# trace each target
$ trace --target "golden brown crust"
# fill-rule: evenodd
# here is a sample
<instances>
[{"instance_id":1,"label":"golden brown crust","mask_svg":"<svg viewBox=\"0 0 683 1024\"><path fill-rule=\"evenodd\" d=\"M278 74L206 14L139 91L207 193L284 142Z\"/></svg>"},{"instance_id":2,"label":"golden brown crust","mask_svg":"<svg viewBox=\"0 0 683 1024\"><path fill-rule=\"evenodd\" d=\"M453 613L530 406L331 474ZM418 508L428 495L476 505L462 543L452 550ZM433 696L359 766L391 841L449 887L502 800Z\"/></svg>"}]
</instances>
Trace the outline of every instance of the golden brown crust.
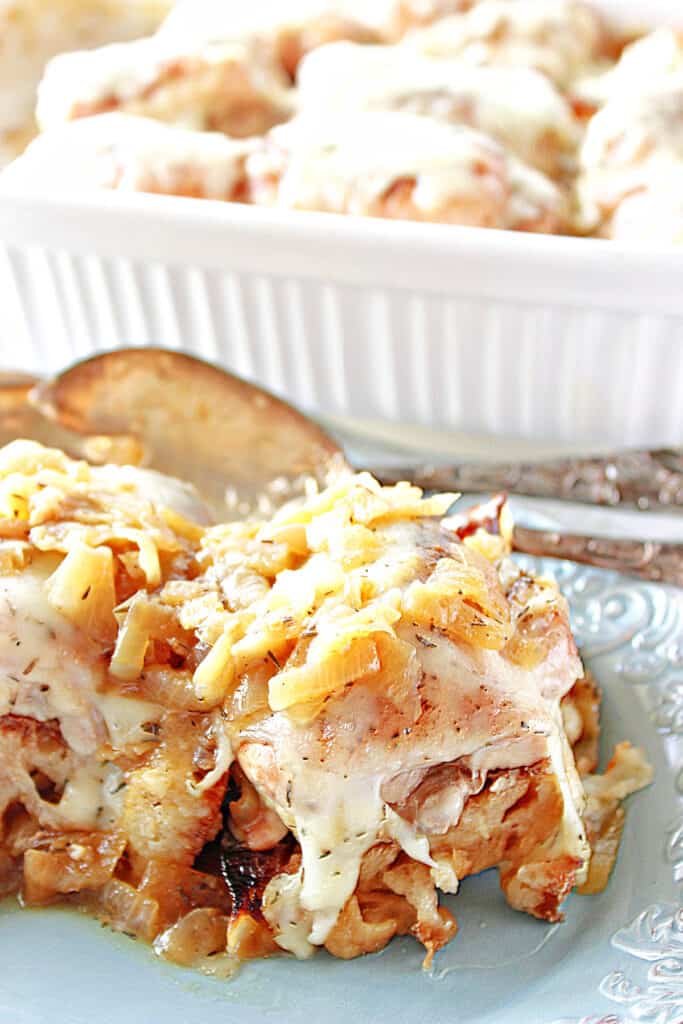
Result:
<instances>
[{"instance_id":1,"label":"golden brown crust","mask_svg":"<svg viewBox=\"0 0 683 1024\"><path fill-rule=\"evenodd\" d=\"M548 921L561 920L560 906L575 884L582 862L562 852L560 845L557 854L549 852L561 828L563 803L557 780L546 762L531 768L493 774L482 792L467 801L459 824L441 836L430 837L431 853L439 865L451 868L459 879L493 867L499 867L501 886L511 907ZM326 941L326 948L334 955L349 958L382 948L395 935L412 933L427 948L427 961L454 936L457 927L449 912L437 905L436 889L429 867L411 860L392 842L373 847L365 856L357 889Z\"/></svg>"},{"instance_id":2,"label":"golden brown crust","mask_svg":"<svg viewBox=\"0 0 683 1024\"><path fill-rule=\"evenodd\" d=\"M574 686L561 703L566 733L573 750L576 766L581 777L596 771L598 765L600 730L600 709L601 695L594 678L590 672L586 672L582 678L577 680Z\"/></svg>"},{"instance_id":3,"label":"golden brown crust","mask_svg":"<svg viewBox=\"0 0 683 1024\"><path fill-rule=\"evenodd\" d=\"M642 751L625 741L616 745L613 755L603 775L592 774L583 778L587 799L584 817L588 838L593 852L587 876L579 892L590 894L600 892L606 887L616 860L625 818L621 802L624 798L649 785L653 778L653 770Z\"/></svg>"},{"instance_id":4,"label":"golden brown crust","mask_svg":"<svg viewBox=\"0 0 683 1024\"><path fill-rule=\"evenodd\" d=\"M455 920L445 908L439 907L436 887L427 866L412 860L401 852L397 843L382 843L368 851L363 860L358 887L347 903L325 943L327 950L335 956L347 959L382 949L396 935L411 934L423 944L426 950L425 966L429 966L434 954L455 936L457 929Z\"/></svg>"},{"instance_id":5,"label":"golden brown crust","mask_svg":"<svg viewBox=\"0 0 683 1024\"><path fill-rule=\"evenodd\" d=\"M573 886L582 863L563 854L561 848L558 856L548 858L545 852L560 831L564 805L558 781L548 762L529 768L491 774L482 792L467 801L458 825L441 836L431 838L430 845L435 859L449 864L459 879L493 867L499 867L501 885L510 905L547 920L559 920L559 906Z\"/></svg>"},{"instance_id":6,"label":"golden brown crust","mask_svg":"<svg viewBox=\"0 0 683 1024\"><path fill-rule=\"evenodd\" d=\"M201 716L177 714L166 716L161 727L160 742L145 764L130 774L125 790L119 825L128 838L131 854L147 860L160 860L190 866L205 845L216 836L222 825L221 806L227 783L227 773L212 786L200 793L189 788L189 783L195 780L199 783L207 770L200 768L204 757L210 766L215 760L210 734L211 723Z\"/></svg>"},{"instance_id":7,"label":"golden brown crust","mask_svg":"<svg viewBox=\"0 0 683 1024\"><path fill-rule=\"evenodd\" d=\"M372 921L364 918L356 895L354 894L345 905L325 944L326 948L333 956L343 959L351 959L364 954L376 952L385 947L394 936L399 934L399 922L390 914L380 920ZM406 932L412 926L412 922L405 930Z\"/></svg>"},{"instance_id":8,"label":"golden brown crust","mask_svg":"<svg viewBox=\"0 0 683 1024\"><path fill-rule=\"evenodd\" d=\"M501 886L510 905L516 909L546 921L555 922L564 920L560 907L575 885L578 873L583 866L583 862L570 856L565 855L554 859L531 861L514 868L501 870Z\"/></svg>"}]
</instances>

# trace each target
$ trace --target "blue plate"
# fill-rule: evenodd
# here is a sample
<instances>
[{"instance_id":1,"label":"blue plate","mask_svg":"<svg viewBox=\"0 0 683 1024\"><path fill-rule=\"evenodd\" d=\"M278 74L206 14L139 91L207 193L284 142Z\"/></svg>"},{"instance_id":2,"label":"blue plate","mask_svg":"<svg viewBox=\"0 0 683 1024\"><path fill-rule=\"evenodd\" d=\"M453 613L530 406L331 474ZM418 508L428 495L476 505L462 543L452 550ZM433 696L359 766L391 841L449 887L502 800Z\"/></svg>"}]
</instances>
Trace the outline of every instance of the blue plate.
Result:
<instances>
[{"instance_id":1,"label":"blue plate","mask_svg":"<svg viewBox=\"0 0 683 1024\"><path fill-rule=\"evenodd\" d=\"M558 926L538 922L506 907L493 871L465 881L458 896L449 900L461 927L457 938L438 955L430 972L421 971L422 950L410 939L395 940L383 953L351 962L337 961L323 953L303 964L284 957L249 964L231 981L209 979L161 962L147 947L100 927L97 922L67 911L20 911L11 902L0 909L0 1024L265 1024L346 1024L350 1022L456 1024L682 1024L683 1013L683 594L566 563L524 561L556 576L570 602L576 634L586 660L603 690L603 752L607 757L616 741L626 738L644 747L657 772L653 786L631 798L619 859L607 890L598 897L571 896L566 906L566 921Z\"/></svg>"}]
</instances>

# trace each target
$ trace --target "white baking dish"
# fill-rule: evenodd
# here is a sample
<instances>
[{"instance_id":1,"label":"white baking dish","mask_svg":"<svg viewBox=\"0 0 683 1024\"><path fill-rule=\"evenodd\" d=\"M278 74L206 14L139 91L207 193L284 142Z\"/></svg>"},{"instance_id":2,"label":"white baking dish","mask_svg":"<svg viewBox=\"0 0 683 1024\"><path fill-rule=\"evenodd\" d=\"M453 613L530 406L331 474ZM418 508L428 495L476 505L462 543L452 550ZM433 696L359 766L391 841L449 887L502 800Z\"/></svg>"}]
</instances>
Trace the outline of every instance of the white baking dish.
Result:
<instances>
[{"instance_id":1,"label":"white baking dish","mask_svg":"<svg viewBox=\"0 0 683 1024\"><path fill-rule=\"evenodd\" d=\"M333 415L392 420L478 432L563 441L615 444L679 444L683 439L683 252L629 247L614 243L258 209L204 201L104 192L80 197L0 195L0 355L3 365L44 372L91 353L123 344L159 344L211 358L309 409ZM628 21L683 23L679 0L601 0L600 6Z\"/></svg>"}]
</instances>

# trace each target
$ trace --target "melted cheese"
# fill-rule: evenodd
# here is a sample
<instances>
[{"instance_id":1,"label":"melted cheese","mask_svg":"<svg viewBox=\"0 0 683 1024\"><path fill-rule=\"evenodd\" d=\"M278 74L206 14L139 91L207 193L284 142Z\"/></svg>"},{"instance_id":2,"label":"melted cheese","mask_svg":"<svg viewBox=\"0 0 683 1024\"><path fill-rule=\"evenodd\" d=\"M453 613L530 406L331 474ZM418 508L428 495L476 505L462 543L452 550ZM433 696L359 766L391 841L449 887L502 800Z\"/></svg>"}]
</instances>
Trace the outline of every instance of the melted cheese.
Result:
<instances>
[{"instance_id":1,"label":"melted cheese","mask_svg":"<svg viewBox=\"0 0 683 1024\"><path fill-rule=\"evenodd\" d=\"M57 720L65 740L71 749L82 755L92 754L106 737L104 723L93 702L93 696L103 681L103 669L95 649L80 637L76 629L48 603L45 582L59 561L51 556L40 556L22 573L0 577L0 714L14 714L34 718L40 721Z\"/></svg>"},{"instance_id":2,"label":"melted cheese","mask_svg":"<svg viewBox=\"0 0 683 1024\"><path fill-rule=\"evenodd\" d=\"M264 101L287 108L289 100L286 81L267 52L248 40L192 44L186 34L177 39L172 36L154 37L124 44L114 44L95 50L63 54L50 61L38 91L37 120L43 130L76 116L83 107L101 107L113 102L128 108L131 112L144 115L148 105L156 117L197 130L203 129L217 100L214 89L202 87L201 82L193 89L194 77L204 69L233 66L240 70L239 88L244 93L247 80L254 90L262 95ZM228 88L228 79L224 77L219 84L224 93Z\"/></svg>"},{"instance_id":3,"label":"melted cheese","mask_svg":"<svg viewBox=\"0 0 683 1024\"><path fill-rule=\"evenodd\" d=\"M93 694L93 702L104 722L110 744L116 749L121 750L127 746L149 741L149 731L145 729L146 724L159 722L164 710L157 704L139 699L110 692Z\"/></svg>"},{"instance_id":4,"label":"melted cheese","mask_svg":"<svg viewBox=\"0 0 683 1024\"><path fill-rule=\"evenodd\" d=\"M142 39L130 44L113 44L94 51L81 51L59 55L48 65L38 93L37 118L42 130L73 117L78 104L99 104L111 99L124 103L133 99L154 85L165 63L171 60L171 55L160 49L154 39Z\"/></svg>"},{"instance_id":5,"label":"melted cheese","mask_svg":"<svg viewBox=\"0 0 683 1024\"><path fill-rule=\"evenodd\" d=\"M269 883L263 895L262 907L264 915L274 932L276 942L283 949L294 954L299 959L306 959L314 955L316 947L310 942L311 920L310 915L302 910L302 874L301 870L296 873L276 875Z\"/></svg>"},{"instance_id":6,"label":"melted cheese","mask_svg":"<svg viewBox=\"0 0 683 1024\"><path fill-rule=\"evenodd\" d=\"M549 738L549 750L552 769L559 785L563 798L563 814L561 828L551 841L548 850L550 856L567 852L581 859L583 863L577 875L577 883L581 884L585 878L589 865L591 852L588 843L582 817L585 805L585 795L581 781L577 773L572 752L564 732L560 707L558 702L553 705L553 715L556 727Z\"/></svg>"},{"instance_id":7,"label":"melted cheese","mask_svg":"<svg viewBox=\"0 0 683 1024\"><path fill-rule=\"evenodd\" d=\"M345 118L301 118L272 132L272 138L292 154L279 189L280 205L316 209L335 209L362 214L400 178L417 178L416 204L423 209L438 209L452 197L480 192L481 185L475 172L476 161L483 155L487 163L499 156L494 145L466 130L443 125L429 119L406 114L384 113L367 113Z\"/></svg>"},{"instance_id":8,"label":"melted cheese","mask_svg":"<svg viewBox=\"0 0 683 1024\"><path fill-rule=\"evenodd\" d=\"M683 245L683 171L677 167L672 167L672 175L662 175L653 187L626 197L620 204L611 219L609 226L609 236L615 240L642 242L658 245Z\"/></svg>"},{"instance_id":9,"label":"melted cheese","mask_svg":"<svg viewBox=\"0 0 683 1024\"><path fill-rule=\"evenodd\" d=\"M109 829L115 826L121 810L123 786L123 773L115 765L106 762L100 763L91 761L80 765L70 776L56 810L66 827L88 829Z\"/></svg>"},{"instance_id":10,"label":"melted cheese","mask_svg":"<svg viewBox=\"0 0 683 1024\"><path fill-rule=\"evenodd\" d=\"M311 946L323 943L357 882L362 856L381 839L392 838L412 857L434 867L424 833L396 815L386 798L408 793L430 768L468 758L473 778L485 779L488 772L529 765L549 757L561 783L565 806L563 834L558 841L581 860L589 857L580 822L582 790L570 757L564 747L557 700L583 671L571 644L561 642L538 669L530 671L516 667L496 653L456 646L437 634L402 627L402 638L414 644L424 673L421 694L424 710L416 722L399 709L389 710L371 690L357 684L310 726L298 726L282 713L242 732L236 757L260 794L295 834L301 846L302 870L297 880L273 881L264 910L282 945L298 954L309 953L303 941L304 926ZM458 822L464 799L450 802L451 820L441 821L442 831ZM457 880L435 874L449 888L457 887Z\"/></svg>"},{"instance_id":11,"label":"melted cheese","mask_svg":"<svg viewBox=\"0 0 683 1024\"><path fill-rule=\"evenodd\" d=\"M472 67L451 60L429 57L400 46L373 47L339 41L315 50L302 61L297 76L300 110L334 113L358 110L404 110L453 122L464 122L500 140L532 164L544 156L538 149L552 138L556 147L572 150L579 142L578 126L566 101L546 78L531 69Z\"/></svg>"},{"instance_id":12,"label":"melted cheese","mask_svg":"<svg viewBox=\"0 0 683 1024\"><path fill-rule=\"evenodd\" d=\"M58 724L74 764L57 804L45 804L48 821L72 828L111 828L120 810L122 772L108 760L110 746L117 752L149 739L148 723L159 723L164 709L153 703L107 690L106 663L98 646L76 629L49 601L47 581L60 563L60 555L34 553L30 564L20 571L0 576L0 715L15 715ZM170 479L129 467L105 467L92 469L93 485L111 486L113 477L122 486L157 501L192 519L207 519L207 512L191 488Z\"/></svg>"},{"instance_id":13,"label":"melted cheese","mask_svg":"<svg viewBox=\"0 0 683 1024\"><path fill-rule=\"evenodd\" d=\"M653 83L637 95L627 94L613 99L592 119L582 152L582 165L586 168L605 166L618 167L651 159L664 160L683 160L683 120L680 113L683 100L683 70Z\"/></svg>"},{"instance_id":14,"label":"melted cheese","mask_svg":"<svg viewBox=\"0 0 683 1024\"><path fill-rule=\"evenodd\" d=\"M578 188L580 198L589 213L596 207L603 213L611 214L624 198L644 189L656 191L668 188L670 182L683 173L683 70L656 80L637 95L627 93L615 96L591 120L580 155L581 173Z\"/></svg>"},{"instance_id":15,"label":"melted cheese","mask_svg":"<svg viewBox=\"0 0 683 1024\"><path fill-rule=\"evenodd\" d=\"M510 199L505 226L513 228L530 223L546 214L560 221L564 215L564 200L561 192L546 176L511 156L508 161L508 167L510 187Z\"/></svg>"},{"instance_id":16,"label":"melted cheese","mask_svg":"<svg viewBox=\"0 0 683 1024\"><path fill-rule=\"evenodd\" d=\"M275 940L283 948L302 958L310 956L317 945L323 945L342 908L355 889L363 855L381 839L395 840L412 859L427 864L436 872L440 870L430 855L428 839L421 836L384 801L379 793L380 781L368 791L367 780L358 779L347 785L342 797L338 787L325 787L335 804L322 821L296 817L293 829L302 846L302 867L296 874L276 876L269 885L264 896L264 914L276 931Z\"/></svg>"},{"instance_id":17,"label":"melted cheese","mask_svg":"<svg viewBox=\"0 0 683 1024\"><path fill-rule=\"evenodd\" d=\"M273 142L288 154L276 198L279 206L367 214L397 181L415 179L411 202L426 216L436 219L463 202L472 210L482 207L482 222L515 227L521 214L533 209L537 217L542 209L558 209L561 204L559 193L548 179L510 157L491 139L463 126L444 124L430 118L399 112L364 112L335 117L303 116L270 132ZM257 153L249 161L251 173L257 177L272 172L272 156Z\"/></svg>"},{"instance_id":18,"label":"melted cheese","mask_svg":"<svg viewBox=\"0 0 683 1024\"><path fill-rule=\"evenodd\" d=\"M493 64L518 67L535 68L545 74L560 87L568 87L580 72L594 61L601 42L601 27L597 14L586 5L574 0L514 0L481 0L469 12L443 19L432 26L413 34L408 43L434 56L455 57L472 64Z\"/></svg>"},{"instance_id":19,"label":"melted cheese","mask_svg":"<svg viewBox=\"0 0 683 1024\"><path fill-rule=\"evenodd\" d=\"M617 63L602 73L590 75L580 81L575 91L582 98L599 106L613 98L629 95L637 96L643 89L643 82L649 87L657 80L683 70L683 40L680 34L670 28L662 27L626 47Z\"/></svg>"},{"instance_id":20,"label":"melted cheese","mask_svg":"<svg viewBox=\"0 0 683 1024\"><path fill-rule=\"evenodd\" d=\"M76 766L70 773L59 802L46 808L50 821L68 828L107 829L115 824L121 805L122 772L104 757L101 750L107 743L117 750L150 739L145 724L160 721L163 709L153 703L100 690L104 681L104 669L97 652L47 601L45 583L55 559L42 555L27 569L15 575L0 577L0 715L14 714L45 722L56 721L70 750L77 755Z\"/></svg>"},{"instance_id":21,"label":"melted cheese","mask_svg":"<svg viewBox=\"0 0 683 1024\"><path fill-rule=\"evenodd\" d=\"M218 133L197 132L122 113L109 113L57 126L37 138L22 157L3 173L4 186L27 188L44 185L46 172L50 175L50 188L74 190L101 187L132 191L154 190L171 194L198 184L205 198L229 199L243 175L244 158L249 151L249 143L233 141ZM198 503L189 502L186 494L180 503L184 508Z\"/></svg>"},{"instance_id":22,"label":"melted cheese","mask_svg":"<svg viewBox=\"0 0 683 1024\"><path fill-rule=\"evenodd\" d=\"M143 728L145 723L158 721L163 709L153 703L104 691L105 669L98 652L48 601L46 583L58 560L51 556L37 556L29 567L20 573L0 577L0 714L14 714L33 718L39 721L57 720L66 744L79 755L91 755L106 741L118 749L148 738Z\"/></svg>"}]
</instances>

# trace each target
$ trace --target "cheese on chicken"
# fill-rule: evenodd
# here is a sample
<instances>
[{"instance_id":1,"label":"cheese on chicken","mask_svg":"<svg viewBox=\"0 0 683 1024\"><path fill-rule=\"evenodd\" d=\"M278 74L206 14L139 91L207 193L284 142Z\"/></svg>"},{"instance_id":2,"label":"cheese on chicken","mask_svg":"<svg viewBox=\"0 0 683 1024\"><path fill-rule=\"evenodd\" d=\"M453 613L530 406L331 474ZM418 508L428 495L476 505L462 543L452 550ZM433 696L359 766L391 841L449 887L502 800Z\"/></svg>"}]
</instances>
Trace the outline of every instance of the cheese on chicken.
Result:
<instances>
[{"instance_id":1,"label":"cheese on chicken","mask_svg":"<svg viewBox=\"0 0 683 1024\"><path fill-rule=\"evenodd\" d=\"M53 127L38 137L2 176L2 186L22 190L40 187L48 175L52 190L80 191L104 188L124 191L145 192L238 202L247 195L246 160L253 147L247 140L233 140L215 132L198 132L140 117L116 112L84 118Z\"/></svg>"},{"instance_id":2,"label":"cheese on chicken","mask_svg":"<svg viewBox=\"0 0 683 1024\"><path fill-rule=\"evenodd\" d=\"M399 900L406 925L433 952L452 936L454 927L446 912L436 913L435 887L456 891L459 877L481 867L500 866L502 885L512 905L555 921L563 898L585 877L591 855L582 819L584 795L563 725L561 704L584 673L568 625L565 605L553 584L526 577L504 560L497 571L478 551L505 552L504 523L498 546L469 523L461 541L458 523L439 520L454 496L422 500L419 491L406 484L381 489L368 475L340 482L304 507L278 513L271 523L214 528L206 533L199 560L206 572L188 586L170 585L160 599L180 608L181 621L211 648L195 674L197 691L225 695L228 734L241 770L269 814L296 838L300 852L284 873L276 873L263 894L263 912L280 946L303 957L324 943L337 955L355 955L384 943L400 926L380 928L377 918L366 919L371 891L374 903ZM491 819L489 845L482 835L473 846L469 811L478 801ZM524 830L504 822L529 807L536 807L536 820ZM377 849L389 851L381 870L377 869Z\"/></svg>"},{"instance_id":3,"label":"cheese on chicken","mask_svg":"<svg viewBox=\"0 0 683 1024\"><path fill-rule=\"evenodd\" d=\"M564 199L559 189L541 173L525 165L488 137L462 125L442 123L432 118L406 112L363 111L340 115L304 114L271 132L266 145L250 156L247 166L253 200L283 207L533 231L557 231L564 218Z\"/></svg>"},{"instance_id":4,"label":"cheese on chicken","mask_svg":"<svg viewBox=\"0 0 683 1024\"><path fill-rule=\"evenodd\" d=\"M616 93L590 121L580 156L580 173L577 188L586 221L594 220L601 224L603 233L612 234L611 218L618 217L616 231L621 236L636 236L639 228L623 227L631 223L629 214L618 215L621 203L644 193L649 197L645 208L653 212L665 193L673 192L674 200L670 215L673 222L677 204L675 184L683 172L683 70L667 75L657 76L636 95L629 91ZM634 217L641 218L643 206L639 202ZM653 233L661 231L654 222Z\"/></svg>"},{"instance_id":5,"label":"cheese on chicken","mask_svg":"<svg viewBox=\"0 0 683 1024\"><path fill-rule=\"evenodd\" d=\"M426 54L453 58L477 65L492 65L533 68L543 73L562 89L569 89L576 78L600 57L605 43L604 29L597 11L588 4L571 0L479 0L470 11L443 19L409 37L408 42Z\"/></svg>"},{"instance_id":6,"label":"cheese on chicken","mask_svg":"<svg viewBox=\"0 0 683 1024\"><path fill-rule=\"evenodd\" d=\"M374 47L342 42L321 47L305 58L299 68L297 79L300 110L318 113L322 116L357 110L401 110L454 123L464 123L494 137L529 164L556 175L579 144L579 129L571 109L566 101L544 76L532 70L521 68L474 67L457 61L426 56L399 46Z\"/></svg>"},{"instance_id":7,"label":"cheese on chicken","mask_svg":"<svg viewBox=\"0 0 683 1024\"><path fill-rule=\"evenodd\" d=\"M210 526L201 501L180 483L129 467L89 465L29 442L15 442L0 452L0 892L20 892L29 906L64 899L153 944L161 956L226 975L237 961L283 949L305 958L321 946L344 959L380 949L396 934L412 934L426 947L426 962L457 933L456 921L438 901L438 891L454 892L467 874L497 866L508 903L543 920L560 920L562 902L575 885L603 888L616 855L623 814L618 801L651 780L643 754L622 743L606 777L582 777L595 768L598 694L584 672L569 628L566 605L553 582L524 573L508 559L511 522L502 499L465 517L445 518L455 495L424 496L407 482L383 488L369 474L342 474L327 489L284 507L269 520Z\"/></svg>"},{"instance_id":8,"label":"cheese on chicken","mask_svg":"<svg viewBox=\"0 0 683 1024\"><path fill-rule=\"evenodd\" d=\"M36 116L42 130L64 121L114 110L156 119L196 130L221 131L234 136L258 134L289 115L291 106L287 81L271 52L250 41L220 43L192 46L185 37L178 39L156 36L125 44L114 44L94 50L62 54L49 63L40 86Z\"/></svg>"},{"instance_id":9,"label":"cheese on chicken","mask_svg":"<svg viewBox=\"0 0 683 1024\"><path fill-rule=\"evenodd\" d=\"M90 466L30 442L17 441L0 451L0 751L0 850L0 888L7 889L7 878L21 880L30 901L54 898L56 892L81 892L108 881L116 867L116 857L104 868L98 835L124 835L131 859L166 858L177 864L189 864L220 825L220 804L231 758L225 738L216 734L215 716L194 714L168 687L161 688L143 677L123 684L110 672L121 610L174 576L190 571L207 512L201 500L184 484L132 466ZM147 644L150 660L160 667L183 658L182 631L168 628ZM92 834L68 855L77 877L57 881L63 841L77 832ZM49 864L55 871L54 887L50 887Z\"/></svg>"}]
</instances>

